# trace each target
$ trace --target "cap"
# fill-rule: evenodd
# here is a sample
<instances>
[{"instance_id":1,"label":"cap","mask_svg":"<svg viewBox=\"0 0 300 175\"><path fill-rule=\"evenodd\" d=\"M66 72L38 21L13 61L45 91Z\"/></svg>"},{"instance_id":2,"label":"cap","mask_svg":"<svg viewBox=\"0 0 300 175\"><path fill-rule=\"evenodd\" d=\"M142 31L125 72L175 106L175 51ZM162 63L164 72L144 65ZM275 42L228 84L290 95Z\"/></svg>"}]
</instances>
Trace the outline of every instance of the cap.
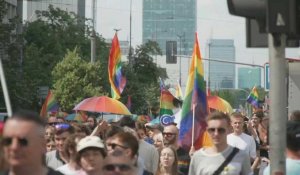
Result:
<instances>
[{"instance_id":1,"label":"cap","mask_svg":"<svg viewBox=\"0 0 300 175\"><path fill-rule=\"evenodd\" d=\"M99 137L95 136L87 136L85 137L78 142L77 147L77 152L79 152L87 148L94 147L92 148L97 148L104 149L104 145L102 140Z\"/></svg>"}]
</instances>

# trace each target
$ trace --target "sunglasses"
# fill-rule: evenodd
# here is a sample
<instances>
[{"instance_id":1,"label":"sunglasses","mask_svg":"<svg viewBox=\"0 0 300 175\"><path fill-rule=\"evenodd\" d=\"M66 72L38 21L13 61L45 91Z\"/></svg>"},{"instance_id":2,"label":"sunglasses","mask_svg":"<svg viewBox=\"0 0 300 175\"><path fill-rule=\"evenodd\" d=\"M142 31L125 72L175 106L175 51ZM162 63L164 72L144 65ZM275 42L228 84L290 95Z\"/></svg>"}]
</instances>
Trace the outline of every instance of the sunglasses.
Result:
<instances>
[{"instance_id":1,"label":"sunglasses","mask_svg":"<svg viewBox=\"0 0 300 175\"><path fill-rule=\"evenodd\" d=\"M18 140L18 144L22 147L24 147L28 146L28 140L25 138L21 138L15 137L13 138L11 137L4 137L2 140L3 147L4 146L10 146L12 143L14 138L18 139L16 140Z\"/></svg>"},{"instance_id":2,"label":"sunglasses","mask_svg":"<svg viewBox=\"0 0 300 175\"><path fill-rule=\"evenodd\" d=\"M66 130L70 128L70 125L66 123L58 123L60 124L56 124L55 127L56 130Z\"/></svg>"},{"instance_id":3,"label":"sunglasses","mask_svg":"<svg viewBox=\"0 0 300 175\"><path fill-rule=\"evenodd\" d=\"M57 125L59 123L57 122L50 122L52 123L48 123L48 125L53 126Z\"/></svg>"},{"instance_id":4,"label":"sunglasses","mask_svg":"<svg viewBox=\"0 0 300 175\"><path fill-rule=\"evenodd\" d=\"M111 147L113 150L118 146L124 149L128 149L128 147L118 144L114 143L109 143L108 142L107 147Z\"/></svg>"},{"instance_id":5,"label":"sunglasses","mask_svg":"<svg viewBox=\"0 0 300 175\"><path fill-rule=\"evenodd\" d=\"M164 132L163 133L162 132L163 136L170 137L177 134L174 133Z\"/></svg>"},{"instance_id":6,"label":"sunglasses","mask_svg":"<svg viewBox=\"0 0 300 175\"><path fill-rule=\"evenodd\" d=\"M107 164L109 165L105 165L103 168L103 170L108 171L116 171L116 169L117 169L122 172L123 171L129 171L133 168L129 165L125 164Z\"/></svg>"},{"instance_id":7,"label":"sunglasses","mask_svg":"<svg viewBox=\"0 0 300 175\"><path fill-rule=\"evenodd\" d=\"M226 129L224 128L209 128L207 129L208 133L215 133L216 130L219 134L224 134L226 131Z\"/></svg>"}]
</instances>

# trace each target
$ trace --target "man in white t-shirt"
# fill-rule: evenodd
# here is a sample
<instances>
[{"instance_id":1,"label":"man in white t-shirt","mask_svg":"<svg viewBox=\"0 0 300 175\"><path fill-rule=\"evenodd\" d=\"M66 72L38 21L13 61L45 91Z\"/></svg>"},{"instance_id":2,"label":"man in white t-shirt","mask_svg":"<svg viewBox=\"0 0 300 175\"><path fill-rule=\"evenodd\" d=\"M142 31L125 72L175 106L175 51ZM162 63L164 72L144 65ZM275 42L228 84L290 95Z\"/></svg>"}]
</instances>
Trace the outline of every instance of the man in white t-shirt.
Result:
<instances>
[{"instance_id":1,"label":"man in white t-shirt","mask_svg":"<svg viewBox=\"0 0 300 175\"><path fill-rule=\"evenodd\" d=\"M211 147L204 147L197 151L193 154L189 168L189 175L211 175L215 173L220 166L229 156L233 151L234 147L227 145L227 135L230 131L230 119L228 115L220 112L213 112L208 116L207 121L207 131L212 140L213 146ZM239 150L224 168L220 170L220 174L243 175L248 175L252 173L250 167L250 158L243 150Z\"/></svg>"},{"instance_id":2,"label":"man in white t-shirt","mask_svg":"<svg viewBox=\"0 0 300 175\"><path fill-rule=\"evenodd\" d=\"M232 113L230 117L231 121L231 125L233 129L233 133L227 135L227 141L228 145L239 148L239 149L243 150L248 154L253 162L256 157L256 144L254 138L244 133L243 132L244 118L241 113L235 112L233 113Z\"/></svg>"}]
</instances>

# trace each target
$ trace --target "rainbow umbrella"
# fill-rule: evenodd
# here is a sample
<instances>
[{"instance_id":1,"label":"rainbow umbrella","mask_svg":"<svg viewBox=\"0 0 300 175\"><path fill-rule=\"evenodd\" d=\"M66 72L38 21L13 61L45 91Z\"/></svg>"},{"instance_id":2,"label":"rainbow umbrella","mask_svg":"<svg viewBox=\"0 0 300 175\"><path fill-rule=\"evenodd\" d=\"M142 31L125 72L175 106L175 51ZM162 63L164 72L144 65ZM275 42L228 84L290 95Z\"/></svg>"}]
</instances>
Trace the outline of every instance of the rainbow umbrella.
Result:
<instances>
[{"instance_id":1,"label":"rainbow umbrella","mask_svg":"<svg viewBox=\"0 0 300 175\"><path fill-rule=\"evenodd\" d=\"M231 106L227 101L222 98L218 96L208 96L207 99L209 108L210 108L226 113L230 114L234 111L233 110Z\"/></svg>"},{"instance_id":2,"label":"rainbow umbrella","mask_svg":"<svg viewBox=\"0 0 300 175\"><path fill-rule=\"evenodd\" d=\"M73 110L78 111L87 111L92 112L107 113L125 115L132 115L128 109L124 104L119 101L115 99L110 98L106 96L101 96L99 97L94 97L88 98L82 101L78 104L77 104Z\"/></svg>"},{"instance_id":3,"label":"rainbow umbrella","mask_svg":"<svg viewBox=\"0 0 300 175\"><path fill-rule=\"evenodd\" d=\"M73 114L68 114L70 115L66 116L65 120L71 121L75 121L84 122L86 121L86 117L79 113L71 113Z\"/></svg>"}]
</instances>

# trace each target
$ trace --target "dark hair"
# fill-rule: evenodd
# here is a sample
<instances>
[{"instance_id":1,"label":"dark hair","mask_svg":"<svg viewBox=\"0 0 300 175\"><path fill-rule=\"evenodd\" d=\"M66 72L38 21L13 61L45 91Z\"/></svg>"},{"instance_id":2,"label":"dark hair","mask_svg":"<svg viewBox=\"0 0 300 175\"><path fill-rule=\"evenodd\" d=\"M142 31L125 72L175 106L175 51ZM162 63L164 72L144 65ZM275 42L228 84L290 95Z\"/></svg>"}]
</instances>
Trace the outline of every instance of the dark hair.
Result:
<instances>
[{"instance_id":1,"label":"dark hair","mask_svg":"<svg viewBox=\"0 0 300 175\"><path fill-rule=\"evenodd\" d=\"M111 125L109 129L107 131L105 135L105 138L109 138L114 136L116 134L122 132L124 132L123 128L122 128L119 126Z\"/></svg>"},{"instance_id":2,"label":"dark hair","mask_svg":"<svg viewBox=\"0 0 300 175\"><path fill-rule=\"evenodd\" d=\"M147 133L146 130L146 128L144 124L139 122L137 122L136 125L136 129L138 130L142 130L146 133Z\"/></svg>"},{"instance_id":3,"label":"dark hair","mask_svg":"<svg viewBox=\"0 0 300 175\"><path fill-rule=\"evenodd\" d=\"M292 112L290 116L290 120L293 121L300 121L300 110L296 110Z\"/></svg>"},{"instance_id":4,"label":"dark hair","mask_svg":"<svg viewBox=\"0 0 300 175\"><path fill-rule=\"evenodd\" d=\"M92 118L94 122L94 125L92 127L94 128L92 128L93 130L96 126L97 128L97 121L95 116L88 116L87 120L86 121L90 118Z\"/></svg>"},{"instance_id":5,"label":"dark hair","mask_svg":"<svg viewBox=\"0 0 300 175\"><path fill-rule=\"evenodd\" d=\"M290 150L295 151L299 151L300 149L300 121L288 121L287 126L287 139L286 137L287 143L287 148Z\"/></svg>"},{"instance_id":6,"label":"dark hair","mask_svg":"<svg viewBox=\"0 0 300 175\"><path fill-rule=\"evenodd\" d=\"M135 121L129 116L126 116L122 117L119 121L119 126L124 127L125 126L129 127L133 129L135 129Z\"/></svg>"},{"instance_id":7,"label":"dark hair","mask_svg":"<svg viewBox=\"0 0 300 175\"><path fill-rule=\"evenodd\" d=\"M7 120L11 120L13 119L17 120L21 120L25 121L32 122L40 126L45 127L46 125L45 121L35 112L28 110L20 110L18 111L14 113L13 113L12 117Z\"/></svg>"},{"instance_id":8,"label":"dark hair","mask_svg":"<svg viewBox=\"0 0 300 175\"><path fill-rule=\"evenodd\" d=\"M116 138L120 140L120 142L121 142L132 151L132 155L131 156L133 157L137 155L138 155L139 144L137 138L130 133L128 132L120 132L116 134L112 137L115 138Z\"/></svg>"},{"instance_id":9,"label":"dark hair","mask_svg":"<svg viewBox=\"0 0 300 175\"><path fill-rule=\"evenodd\" d=\"M259 110L255 112L252 114L252 116L255 115L261 120L264 116L264 112L261 110Z\"/></svg>"},{"instance_id":10,"label":"dark hair","mask_svg":"<svg viewBox=\"0 0 300 175\"><path fill-rule=\"evenodd\" d=\"M226 114L225 113L216 111L217 112L213 112L209 114L207 118L207 122L213 120L225 120L228 125L230 125L231 122L229 116Z\"/></svg>"}]
</instances>

